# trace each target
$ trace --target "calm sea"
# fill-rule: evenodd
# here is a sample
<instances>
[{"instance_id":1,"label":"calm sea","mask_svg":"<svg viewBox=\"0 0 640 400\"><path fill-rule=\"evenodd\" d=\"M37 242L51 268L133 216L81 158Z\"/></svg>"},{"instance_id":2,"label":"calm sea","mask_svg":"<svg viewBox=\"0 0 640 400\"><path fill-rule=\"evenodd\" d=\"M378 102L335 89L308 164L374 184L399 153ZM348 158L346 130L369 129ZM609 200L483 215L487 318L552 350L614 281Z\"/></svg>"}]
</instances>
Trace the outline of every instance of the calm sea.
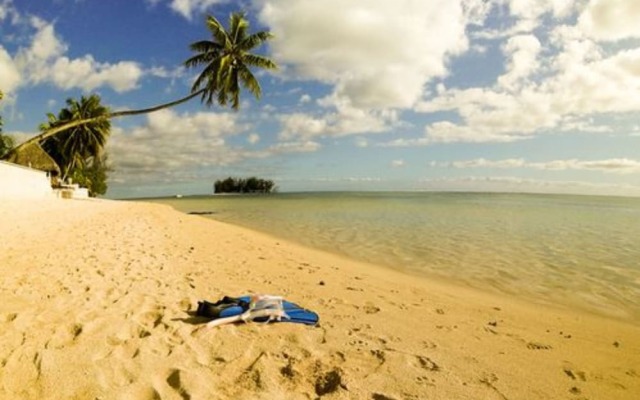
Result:
<instances>
[{"instance_id":1,"label":"calm sea","mask_svg":"<svg viewBox=\"0 0 640 400\"><path fill-rule=\"evenodd\" d=\"M581 309L640 323L640 198L550 195L453 193L295 193L264 196L202 196L150 200L171 205L183 212L213 212L206 217L246 227L306 245L406 272L441 278L488 291L512 294L534 301Z\"/></svg>"}]
</instances>

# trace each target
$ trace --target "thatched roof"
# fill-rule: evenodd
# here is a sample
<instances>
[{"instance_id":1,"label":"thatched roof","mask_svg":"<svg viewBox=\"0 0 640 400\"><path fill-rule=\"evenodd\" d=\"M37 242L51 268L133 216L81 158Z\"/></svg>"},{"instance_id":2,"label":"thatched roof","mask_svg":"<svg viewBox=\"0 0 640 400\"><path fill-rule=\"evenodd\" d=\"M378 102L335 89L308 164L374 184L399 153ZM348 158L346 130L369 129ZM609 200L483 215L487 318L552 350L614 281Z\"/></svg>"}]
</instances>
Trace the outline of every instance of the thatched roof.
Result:
<instances>
[{"instance_id":1,"label":"thatched roof","mask_svg":"<svg viewBox=\"0 0 640 400\"><path fill-rule=\"evenodd\" d=\"M6 161L47 172L54 172L59 175L61 171L57 164L42 148L38 143L31 143L17 151L9 154L5 161Z\"/></svg>"}]
</instances>

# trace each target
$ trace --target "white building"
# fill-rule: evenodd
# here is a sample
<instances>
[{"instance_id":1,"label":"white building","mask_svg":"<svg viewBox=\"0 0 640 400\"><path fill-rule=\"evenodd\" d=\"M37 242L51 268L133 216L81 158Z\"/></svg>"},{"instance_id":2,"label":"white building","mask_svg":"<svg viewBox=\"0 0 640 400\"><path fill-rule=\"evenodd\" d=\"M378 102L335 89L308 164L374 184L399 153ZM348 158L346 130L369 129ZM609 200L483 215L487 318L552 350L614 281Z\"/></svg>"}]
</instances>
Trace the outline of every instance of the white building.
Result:
<instances>
[{"instance_id":1,"label":"white building","mask_svg":"<svg viewBox=\"0 0 640 400\"><path fill-rule=\"evenodd\" d=\"M24 199L45 198L55 196L51 186L51 181L47 172L42 171L7 162L0 161L0 200L5 199Z\"/></svg>"}]
</instances>

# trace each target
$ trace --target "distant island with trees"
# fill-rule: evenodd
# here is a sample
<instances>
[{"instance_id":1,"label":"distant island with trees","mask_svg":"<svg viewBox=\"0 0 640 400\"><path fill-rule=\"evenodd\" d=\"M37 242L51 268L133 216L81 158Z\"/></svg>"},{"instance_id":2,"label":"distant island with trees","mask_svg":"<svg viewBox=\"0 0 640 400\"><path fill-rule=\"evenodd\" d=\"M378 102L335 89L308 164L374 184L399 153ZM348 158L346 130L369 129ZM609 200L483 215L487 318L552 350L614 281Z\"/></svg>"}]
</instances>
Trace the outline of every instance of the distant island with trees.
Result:
<instances>
[{"instance_id":1,"label":"distant island with trees","mask_svg":"<svg viewBox=\"0 0 640 400\"><path fill-rule=\"evenodd\" d=\"M255 177L246 178L237 178L229 177L223 180L216 180L214 184L214 194L231 193L257 193L266 194L275 192L276 188L275 184L272 180L268 180Z\"/></svg>"}]
</instances>

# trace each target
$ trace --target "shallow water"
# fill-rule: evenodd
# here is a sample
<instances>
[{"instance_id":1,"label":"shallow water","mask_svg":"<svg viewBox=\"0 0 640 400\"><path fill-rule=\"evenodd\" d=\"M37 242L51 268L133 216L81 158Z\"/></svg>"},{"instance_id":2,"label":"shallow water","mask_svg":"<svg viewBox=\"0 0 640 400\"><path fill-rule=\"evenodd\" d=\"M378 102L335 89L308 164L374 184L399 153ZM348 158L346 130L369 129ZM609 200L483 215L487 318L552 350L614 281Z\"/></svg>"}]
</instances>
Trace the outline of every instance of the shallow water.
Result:
<instances>
[{"instance_id":1,"label":"shallow water","mask_svg":"<svg viewBox=\"0 0 640 400\"><path fill-rule=\"evenodd\" d=\"M484 290L517 295L534 301L578 308L640 323L640 198L632 198L550 195L445 193L303 193L262 196L200 196L177 199L156 199L150 200L169 204L184 212L211 211L206 217L251 228L306 245L407 272L440 277Z\"/></svg>"}]
</instances>

